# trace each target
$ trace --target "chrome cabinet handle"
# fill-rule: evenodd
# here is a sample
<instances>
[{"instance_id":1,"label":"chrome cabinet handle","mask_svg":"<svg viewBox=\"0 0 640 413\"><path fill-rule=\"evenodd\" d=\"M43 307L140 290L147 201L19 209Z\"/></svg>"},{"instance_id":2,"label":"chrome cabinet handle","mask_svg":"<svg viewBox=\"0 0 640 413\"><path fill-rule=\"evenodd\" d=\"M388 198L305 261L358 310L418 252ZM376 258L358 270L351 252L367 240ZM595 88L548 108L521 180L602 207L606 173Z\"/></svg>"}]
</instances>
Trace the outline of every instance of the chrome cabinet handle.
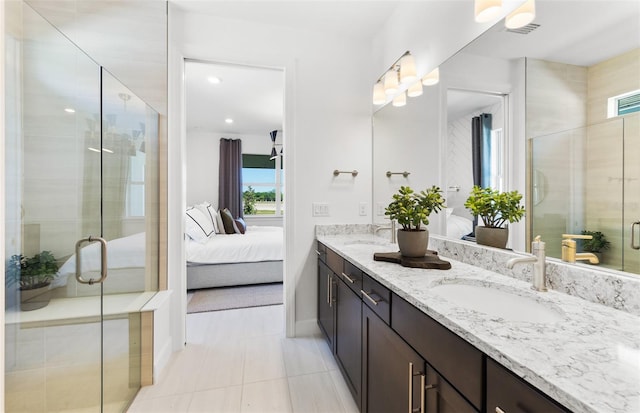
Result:
<instances>
[{"instance_id":1,"label":"chrome cabinet handle","mask_svg":"<svg viewBox=\"0 0 640 413\"><path fill-rule=\"evenodd\" d=\"M354 282L355 284L355 279L351 278L350 276L343 272L342 271L342 276L346 278L347 280L348 281L353 284Z\"/></svg>"},{"instance_id":2,"label":"chrome cabinet handle","mask_svg":"<svg viewBox=\"0 0 640 413\"><path fill-rule=\"evenodd\" d=\"M633 249L640 250L640 245L636 245L635 240L635 234L636 230L635 229L636 225L640 225L640 221L635 221L637 222L632 223L631 228L631 248Z\"/></svg>"},{"instance_id":3,"label":"chrome cabinet handle","mask_svg":"<svg viewBox=\"0 0 640 413\"><path fill-rule=\"evenodd\" d=\"M506 412L499 407L497 405L495 408L495 413L504 413Z\"/></svg>"},{"instance_id":4,"label":"chrome cabinet handle","mask_svg":"<svg viewBox=\"0 0 640 413\"><path fill-rule=\"evenodd\" d=\"M377 306L379 302L372 298L368 293L363 290L360 290L364 297L368 299L372 304Z\"/></svg>"},{"instance_id":5,"label":"chrome cabinet handle","mask_svg":"<svg viewBox=\"0 0 640 413\"><path fill-rule=\"evenodd\" d=\"M105 239L98 237L88 236L90 237L77 241L75 246L76 260L76 277L77 281L83 284L87 284L92 285L96 283L102 283L107 277L107 243ZM101 246L101 277L97 279L90 278L88 281L82 277L81 264L81 246L85 243L91 243L93 242L100 242Z\"/></svg>"},{"instance_id":6,"label":"chrome cabinet handle","mask_svg":"<svg viewBox=\"0 0 640 413\"><path fill-rule=\"evenodd\" d=\"M426 374L422 374L421 376L420 387L421 391L420 398L420 413L425 413L425 408L426 388L426 384L425 386L426 378Z\"/></svg>"},{"instance_id":7,"label":"chrome cabinet handle","mask_svg":"<svg viewBox=\"0 0 640 413\"><path fill-rule=\"evenodd\" d=\"M321 254L321 252L317 250L315 250L316 253L319 257Z\"/></svg>"},{"instance_id":8,"label":"chrome cabinet handle","mask_svg":"<svg viewBox=\"0 0 640 413\"><path fill-rule=\"evenodd\" d=\"M327 305L328 303L331 307L331 284L330 286L331 279L331 275L329 274L327 274Z\"/></svg>"}]
</instances>

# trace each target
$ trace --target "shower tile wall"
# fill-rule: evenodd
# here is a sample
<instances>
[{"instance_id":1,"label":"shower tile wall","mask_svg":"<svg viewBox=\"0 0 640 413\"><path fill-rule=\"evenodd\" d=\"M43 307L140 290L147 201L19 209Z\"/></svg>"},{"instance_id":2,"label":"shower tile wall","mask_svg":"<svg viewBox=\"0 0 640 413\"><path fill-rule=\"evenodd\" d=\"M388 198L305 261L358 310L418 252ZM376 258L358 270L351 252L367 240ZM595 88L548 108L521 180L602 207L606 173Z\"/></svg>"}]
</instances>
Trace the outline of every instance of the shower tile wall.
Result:
<instances>
[{"instance_id":1,"label":"shower tile wall","mask_svg":"<svg viewBox=\"0 0 640 413\"><path fill-rule=\"evenodd\" d=\"M460 191L456 192L447 192L447 206L454 209L455 215L464 216L472 220L472 217L464 207L464 203L470 192L473 186L472 162L471 127L471 122L472 118L482 113L488 113L492 114L492 129L504 128L504 116L501 102L455 119L449 119L448 124L447 157L447 187L456 186L460 186Z\"/></svg>"}]
</instances>

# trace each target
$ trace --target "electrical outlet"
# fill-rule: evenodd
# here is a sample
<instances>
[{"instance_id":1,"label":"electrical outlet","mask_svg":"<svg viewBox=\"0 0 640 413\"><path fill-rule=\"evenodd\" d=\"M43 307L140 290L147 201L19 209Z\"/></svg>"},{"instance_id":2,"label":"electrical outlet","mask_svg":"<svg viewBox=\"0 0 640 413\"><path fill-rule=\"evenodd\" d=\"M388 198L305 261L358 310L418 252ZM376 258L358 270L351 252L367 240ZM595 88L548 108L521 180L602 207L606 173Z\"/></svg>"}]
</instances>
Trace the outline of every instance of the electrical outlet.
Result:
<instances>
[{"instance_id":1,"label":"electrical outlet","mask_svg":"<svg viewBox=\"0 0 640 413\"><path fill-rule=\"evenodd\" d=\"M366 202L362 202L360 203L359 204L359 215L362 216L367 216L367 204Z\"/></svg>"},{"instance_id":2,"label":"electrical outlet","mask_svg":"<svg viewBox=\"0 0 640 413\"><path fill-rule=\"evenodd\" d=\"M330 216L328 203L313 203L312 206L312 216L317 217L326 217Z\"/></svg>"},{"instance_id":3,"label":"electrical outlet","mask_svg":"<svg viewBox=\"0 0 640 413\"><path fill-rule=\"evenodd\" d=\"M385 211L386 205L382 203L377 203L376 208L376 212L378 216L383 216L385 215Z\"/></svg>"}]
</instances>

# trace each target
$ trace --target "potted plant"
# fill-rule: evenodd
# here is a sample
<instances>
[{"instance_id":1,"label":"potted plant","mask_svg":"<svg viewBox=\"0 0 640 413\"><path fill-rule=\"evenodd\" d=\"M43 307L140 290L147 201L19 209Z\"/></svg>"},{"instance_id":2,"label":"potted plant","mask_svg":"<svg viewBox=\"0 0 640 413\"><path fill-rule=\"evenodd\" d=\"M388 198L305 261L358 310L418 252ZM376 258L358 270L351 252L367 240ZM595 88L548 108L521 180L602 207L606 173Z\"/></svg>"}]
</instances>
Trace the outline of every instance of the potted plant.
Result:
<instances>
[{"instance_id":1,"label":"potted plant","mask_svg":"<svg viewBox=\"0 0 640 413\"><path fill-rule=\"evenodd\" d=\"M599 231L595 231L583 230L581 235L590 235L593 237L591 239L587 239L581 240L582 246L583 251L588 252L595 254L600 262L602 261L602 253L610 248L610 241L608 241L603 233Z\"/></svg>"},{"instance_id":2,"label":"potted plant","mask_svg":"<svg viewBox=\"0 0 640 413\"><path fill-rule=\"evenodd\" d=\"M409 257L420 257L425 255L428 247L428 230L421 225L429 225L428 217L433 212L439 212L444 206L445 199L442 196L442 190L435 185L430 188L416 193L409 187L405 186L401 186L398 192L393 195L393 200L385 210L385 215L388 215L391 220L396 220L401 227L397 232L398 243L401 255Z\"/></svg>"},{"instance_id":3,"label":"potted plant","mask_svg":"<svg viewBox=\"0 0 640 413\"><path fill-rule=\"evenodd\" d=\"M58 270L58 266L55 258L50 251L43 251L31 257L27 258L22 255L13 255L10 259L6 271L6 278L19 284L21 309L26 311L33 310L44 307L48 304L49 299L46 293L52 280L54 279Z\"/></svg>"},{"instance_id":4,"label":"potted plant","mask_svg":"<svg viewBox=\"0 0 640 413\"><path fill-rule=\"evenodd\" d=\"M477 225L475 229L476 243L501 248L506 248L508 233L507 223L512 223L517 222L525 215L525 208L520 204L522 196L518 191L502 192L489 187L485 188L478 186L474 186L464 205L475 217L480 217L484 223L484 227Z\"/></svg>"}]
</instances>

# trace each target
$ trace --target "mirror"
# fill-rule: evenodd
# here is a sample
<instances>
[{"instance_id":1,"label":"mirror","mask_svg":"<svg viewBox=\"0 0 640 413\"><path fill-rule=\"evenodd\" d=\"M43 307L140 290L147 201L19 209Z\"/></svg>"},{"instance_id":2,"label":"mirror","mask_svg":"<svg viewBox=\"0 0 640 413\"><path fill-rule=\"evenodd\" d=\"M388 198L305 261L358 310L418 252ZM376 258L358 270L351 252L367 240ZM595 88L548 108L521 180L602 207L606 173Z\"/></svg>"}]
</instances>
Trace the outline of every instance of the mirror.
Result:
<instances>
[{"instance_id":1,"label":"mirror","mask_svg":"<svg viewBox=\"0 0 640 413\"><path fill-rule=\"evenodd\" d=\"M598 117L591 112L586 86L576 92L579 82L587 82L586 74L617 57L623 69L613 77L636 83L623 86L619 93L640 89L639 38L627 34L640 31L640 12L635 4L625 1L580 3L540 1L533 24L515 32L506 30L501 21L440 66L441 81L438 85L424 88L423 96L408 99L406 107L397 108L387 105L374 113L373 164L373 188L374 222L384 222L384 208L398 185L403 184L418 188L433 184L440 185L446 192L447 204L454 209L447 214L464 217L466 211L460 207L468 193L465 188L472 174L469 160L458 154L450 133L459 113L487 112L492 105L488 101L472 106L473 96L492 95L503 99L504 174L502 181L506 189L517 189L527 195L527 235L524 227L517 233L511 232L512 249L526 250L532 235L542 232L552 256L559 256L561 232L587 230L602 231L604 218L596 222L588 216L589 187L596 170L601 171L602 180L613 179L619 187L618 194L640 193L639 188L631 188L633 166L639 154L636 147L615 148L620 160L602 160L582 155L580 168L575 162L570 173L565 169L561 176L571 177L575 195L571 201L565 199L562 205L573 205L571 220L563 216L557 221L562 231L540 231L539 224L546 222L548 216L537 212L546 210L561 190L556 187L559 168L567 159L554 135L567 130L581 131L583 136L595 136L598 128L594 125L607 122L606 113ZM624 202L626 213L631 208L622 197L617 197L602 207L611 212L616 205L616 217L605 217L610 221L625 222L624 226L610 231L611 253L631 255L631 225L640 219L640 215L622 214ZM386 168L381 163L395 158L398 172L415 165L408 180L394 175L395 188L383 172ZM622 118L625 143L629 141L630 134L638 135L636 115L630 114ZM430 226L431 233L448 234L446 214L438 214ZM600 168L608 162L614 162L619 170L605 172ZM543 137L551 144L546 150L534 148ZM455 176L456 164L463 165L468 175ZM607 135L620 128L610 120ZM636 271L615 262L610 268ZM563 96L551 94L562 89L574 92ZM610 78L602 81L600 89L615 82ZM399 125L411 129L411 139L405 139L406 132ZM534 147L532 154L526 150L529 140ZM544 169L544 162L555 166L555 170ZM424 142L419 147L415 142L418 134ZM533 155L533 165L527 165L526 158ZM422 125L415 113L422 111ZM572 154L580 147L573 143ZM545 74L564 74L551 78ZM635 239L640 239L638 224ZM422 103L425 96L432 104ZM599 193L607 190L602 186Z\"/></svg>"}]
</instances>

